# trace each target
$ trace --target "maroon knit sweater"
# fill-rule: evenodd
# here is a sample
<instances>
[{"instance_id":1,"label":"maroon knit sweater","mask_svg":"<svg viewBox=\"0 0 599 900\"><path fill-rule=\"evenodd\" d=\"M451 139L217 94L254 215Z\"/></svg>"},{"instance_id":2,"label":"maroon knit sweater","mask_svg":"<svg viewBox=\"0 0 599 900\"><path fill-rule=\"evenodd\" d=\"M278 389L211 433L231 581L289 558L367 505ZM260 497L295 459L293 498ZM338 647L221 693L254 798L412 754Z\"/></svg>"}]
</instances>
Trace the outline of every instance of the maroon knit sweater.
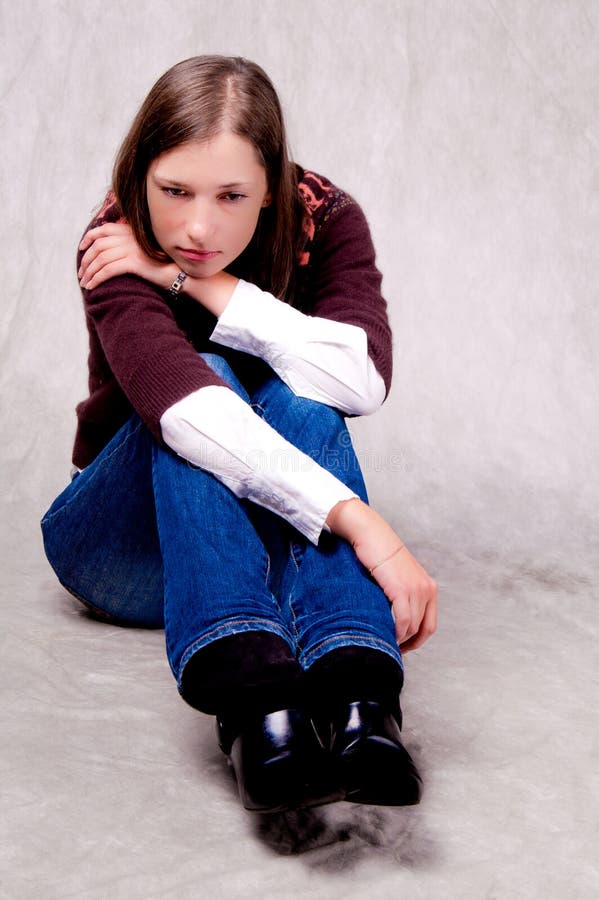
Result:
<instances>
[{"instance_id":1,"label":"maroon knit sweater","mask_svg":"<svg viewBox=\"0 0 599 900\"><path fill-rule=\"evenodd\" d=\"M73 453L73 463L81 468L88 466L135 410L161 443L160 418L167 409L182 398L204 386L225 384L197 354L212 351L226 357L241 381L251 390L252 377L258 383L264 362L252 356L212 343L209 338L217 319L196 301L184 295L173 301L167 292L134 275L125 275L108 280L91 291L82 290L89 336L89 397L77 406L78 424ZM366 331L370 356L389 390L392 371L391 334L371 237L364 214L354 200L323 177L300 169L299 191L308 213L304 246L299 258L294 303L302 312L360 326ZM118 219L120 214L110 194L89 228Z\"/></svg>"}]
</instances>

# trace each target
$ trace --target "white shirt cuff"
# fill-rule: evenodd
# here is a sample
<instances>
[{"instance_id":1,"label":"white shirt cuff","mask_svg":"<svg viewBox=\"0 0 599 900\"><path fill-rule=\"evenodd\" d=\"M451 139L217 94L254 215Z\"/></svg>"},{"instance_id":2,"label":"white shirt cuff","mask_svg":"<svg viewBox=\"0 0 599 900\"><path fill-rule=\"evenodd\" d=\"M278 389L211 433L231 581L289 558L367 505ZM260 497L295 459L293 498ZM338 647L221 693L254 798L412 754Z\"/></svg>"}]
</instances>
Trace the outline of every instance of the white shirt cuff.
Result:
<instances>
[{"instance_id":1,"label":"white shirt cuff","mask_svg":"<svg viewBox=\"0 0 599 900\"><path fill-rule=\"evenodd\" d=\"M321 317L306 315L249 282L240 279L211 336L214 342L260 357L267 362L296 395L319 401L349 414L367 415L379 408L385 397L385 384L368 354L367 336L363 329L357 326Z\"/></svg>"},{"instance_id":2,"label":"white shirt cuff","mask_svg":"<svg viewBox=\"0 0 599 900\"><path fill-rule=\"evenodd\" d=\"M283 517L314 544L318 543L327 516L336 503L358 496L334 476L285 439L261 418L234 392L222 386L207 386L189 395L169 408L159 420L164 440L177 454L211 473L237 496L248 499Z\"/></svg>"}]
</instances>

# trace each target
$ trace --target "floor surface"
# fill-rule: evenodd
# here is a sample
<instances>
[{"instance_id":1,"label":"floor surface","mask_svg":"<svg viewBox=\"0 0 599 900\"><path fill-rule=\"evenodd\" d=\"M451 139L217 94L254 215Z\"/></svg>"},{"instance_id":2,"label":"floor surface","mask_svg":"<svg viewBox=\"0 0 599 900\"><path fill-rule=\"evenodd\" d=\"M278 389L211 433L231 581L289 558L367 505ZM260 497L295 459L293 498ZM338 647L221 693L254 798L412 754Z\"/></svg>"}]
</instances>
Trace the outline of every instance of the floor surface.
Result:
<instances>
[{"instance_id":1,"label":"floor surface","mask_svg":"<svg viewBox=\"0 0 599 900\"><path fill-rule=\"evenodd\" d=\"M300 813L256 817L239 805L234 781L215 744L212 721L180 702L162 650L163 633L121 629L93 622L55 582L41 555L20 566L4 581L3 782L0 897L10 900L138 900L202 898L400 898L552 898L570 900L599 897L597 671L596 588L590 566L576 565L576 575L543 567L506 571L499 560L450 558L438 547L428 549L441 571L442 618L439 632L426 648L407 657L404 739L423 772L426 793L419 808L387 809L340 803Z\"/></svg>"}]
</instances>

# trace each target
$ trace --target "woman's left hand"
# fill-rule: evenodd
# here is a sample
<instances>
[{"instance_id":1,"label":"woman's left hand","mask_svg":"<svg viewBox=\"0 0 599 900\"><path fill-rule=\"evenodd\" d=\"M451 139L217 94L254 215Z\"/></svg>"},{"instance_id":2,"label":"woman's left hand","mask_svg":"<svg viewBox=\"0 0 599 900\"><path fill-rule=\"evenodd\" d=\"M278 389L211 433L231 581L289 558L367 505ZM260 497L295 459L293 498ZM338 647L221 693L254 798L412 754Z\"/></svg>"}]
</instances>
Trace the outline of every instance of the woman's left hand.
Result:
<instances>
[{"instance_id":1,"label":"woman's left hand","mask_svg":"<svg viewBox=\"0 0 599 900\"><path fill-rule=\"evenodd\" d=\"M137 275L165 289L169 288L177 275L178 269L174 262L162 263L151 258L144 253L135 240L131 227L124 221L113 223L108 223L89 230L85 235L79 246L79 250L85 250L78 273L81 287L91 290L109 279L124 274Z\"/></svg>"},{"instance_id":2,"label":"woman's left hand","mask_svg":"<svg viewBox=\"0 0 599 900\"><path fill-rule=\"evenodd\" d=\"M333 532L351 543L357 557L385 593L392 607L397 642L403 653L420 647L436 631L438 591L437 584L411 554L388 523L373 509L358 498L337 503L327 517L327 524Z\"/></svg>"}]
</instances>

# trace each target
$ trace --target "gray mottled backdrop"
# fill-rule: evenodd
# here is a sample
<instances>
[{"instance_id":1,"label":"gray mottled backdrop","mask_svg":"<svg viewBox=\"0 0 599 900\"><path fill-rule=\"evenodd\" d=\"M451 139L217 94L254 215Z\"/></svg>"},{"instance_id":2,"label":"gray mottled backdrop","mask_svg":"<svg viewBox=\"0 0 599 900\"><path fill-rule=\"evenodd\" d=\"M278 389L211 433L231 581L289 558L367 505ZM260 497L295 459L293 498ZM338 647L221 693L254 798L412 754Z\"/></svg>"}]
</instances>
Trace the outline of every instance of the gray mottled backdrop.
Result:
<instances>
[{"instance_id":1,"label":"gray mottled backdrop","mask_svg":"<svg viewBox=\"0 0 599 900\"><path fill-rule=\"evenodd\" d=\"M597 610L599 387L599 2L595 0L372 0L368 1L164 0L1 0L2 68L2 460L6 641L10 820L4 897L193 897L199 881L227 897L256 896L363 896L390 897L404 889L419 897L596 897L597 739L595 723ZM394 331L396 368L391 398L376 416L352 423L374 505L384 513L441 585L442 618L436 641L411 659L406 741L417 747L429 781L428 805L384 819L342 804L327 811L328 820L257 835L213 772L221 772L206 725L176 701L156 635L100 629L79 616L42 562L38 518L67 480L76 402L85 396L86 337L74 266L76 241L107 188L115 149L150 85L171 63L205 51L244 55L262 64L281 91L295 159L331 178L359 199L371 224ZM96 826L87 838L77 798L88 786L88 747L109 797L95 783ZM105 716L115 735L130 727L126 749L92 751ZM140 709L154 709L151 774L144 761L145 730L131 726ZM46 770L39 735L54 734L57 703L63 722ZM72 686L95 678L96 692L80 708ZM138 687L130 710L117 719L124 681ZM177 749L154 733L166 724L183 735ZM211 834L211 850L198 846L191 823L201 815L201 832ZM87 855L92 846L113 879L99 876ZM79 753L72 756L73 709L78 709ZM160 841L158 857L144 857L139 845ZM305 851L297 861L277 858L292 845ZM178 824L169 836L169 802L177 803ZM118 793L114 782L137 770L136 778ZM152 791L167 782L171 802ZM204 752L198 773L189 760ZM282 877L288 893L276 894Z\"/></svg>"}]
</instances>

